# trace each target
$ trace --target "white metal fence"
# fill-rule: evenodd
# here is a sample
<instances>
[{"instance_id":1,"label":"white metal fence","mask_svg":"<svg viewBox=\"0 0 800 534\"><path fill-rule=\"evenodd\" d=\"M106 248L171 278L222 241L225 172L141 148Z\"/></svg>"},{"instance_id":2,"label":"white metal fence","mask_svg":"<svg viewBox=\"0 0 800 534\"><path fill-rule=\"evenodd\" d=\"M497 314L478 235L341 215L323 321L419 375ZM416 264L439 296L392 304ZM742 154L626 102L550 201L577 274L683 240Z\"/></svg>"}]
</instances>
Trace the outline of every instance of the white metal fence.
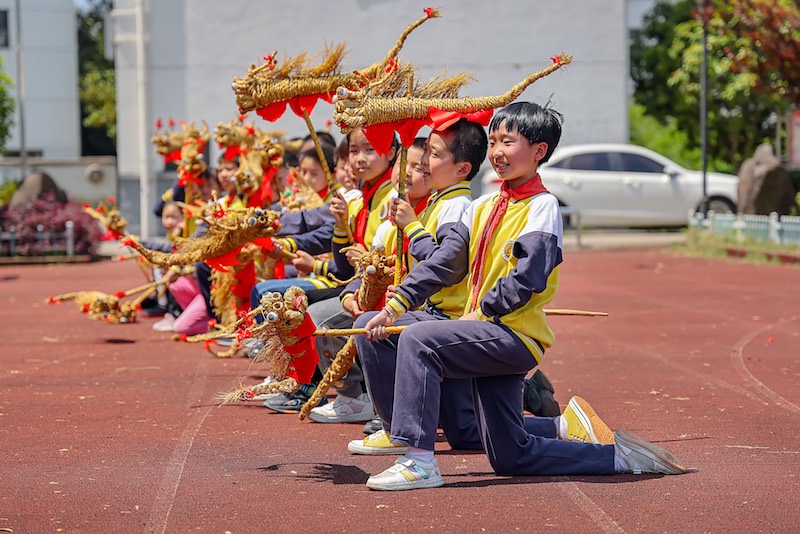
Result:
<instances>
[{"instance_id":1,"label":"white metal fence","mask_svg":"<svg viewBox=\"0 0 800 534\"><path fill-rule=\"evenodd\" d=\"M18 255L20 249L33 245L36 253L26 255L43 255L54 254L65 255L70 257L75 255L75 236L74 225L73 221L66 221L64 232L53 232L45 231L43 226L39 225L34 235L24 239L13 227L7 231L0 231L0 256L8 256L13 257Z\"/></svg>"},{"instance_id":2,"label":"white metal fence","mask_svg":"<svg viewBox=\"0 0 800 534\"><path fill-rule=\"evenodd\" d=\"M782 245L800 245L800 216L779 216L776 212L769 215L743 215L728 213L722 213L718 214L711 211L705 216L701 213L690 210L688 222L689 229L698 228L704 229L712 233L743 242L748 241L771 243Z\"/></svg>"}]
</instances>

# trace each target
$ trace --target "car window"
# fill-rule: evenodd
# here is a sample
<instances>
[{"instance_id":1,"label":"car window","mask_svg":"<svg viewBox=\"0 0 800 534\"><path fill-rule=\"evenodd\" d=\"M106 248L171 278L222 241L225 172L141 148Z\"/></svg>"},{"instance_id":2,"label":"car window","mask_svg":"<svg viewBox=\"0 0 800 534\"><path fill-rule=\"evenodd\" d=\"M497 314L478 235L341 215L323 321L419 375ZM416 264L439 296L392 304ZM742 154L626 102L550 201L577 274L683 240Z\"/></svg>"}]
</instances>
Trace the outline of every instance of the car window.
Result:
<instances>
[{"instance_id":1,"label":"car window","mask_svg":"<svg viewBox=\"0 0 800 534\"><path fill-rule=\"evenodd\" d=\"M608 153L598 152L592 153L576 154L566 160L562 160L563 165L557 165L561 168L566 168L574 170L589 171L610 171L610 166Z\"/></svg>"},{"instance_id":2,"label":"car window","mask_svg":"<svg viewBox=\"0 0 800 534\"><path fill-rule=\"evenodd\" d=\"M629 153L620 153L619 155L621 160L622 170L626 172L659 173L663 173L665 169L663 165L651 159L641 155Z\"/></svg>"}]
</instances>

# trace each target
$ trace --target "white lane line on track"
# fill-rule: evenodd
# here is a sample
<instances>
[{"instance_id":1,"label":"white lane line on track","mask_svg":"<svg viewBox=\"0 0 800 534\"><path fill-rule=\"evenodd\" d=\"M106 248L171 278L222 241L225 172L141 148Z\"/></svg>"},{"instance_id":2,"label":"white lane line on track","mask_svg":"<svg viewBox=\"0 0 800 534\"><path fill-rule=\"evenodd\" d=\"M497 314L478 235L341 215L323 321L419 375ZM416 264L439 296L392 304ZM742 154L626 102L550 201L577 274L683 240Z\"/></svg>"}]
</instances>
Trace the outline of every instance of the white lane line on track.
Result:
<instances>
[{"instance_id":1,"label":"white lane line on track","mask_svg":"<svg viewBox=\"0 0 800 534\"><path fill-rule=\"evenodd\" d=\"M214 405L194 412L181 435L166 466L166 470L161 482L153 504L149 520L145 530L149 532L162 534L166 532L169 518L188 457L196 435ZM207 376L203 369L203 363L209 361L205 358L201 358L197 366L195 376L200 378L195 380L189 393L187 406L192 405L197 399L202 397L207 381Z\"/></svg>"},{"instance_id":2,"label":"white lane line on track","mask_svg":"<svg viewBox=\"0 0 800 534\"><path fill-rule=\"evenodd\" d=\"M750 332L741 338L734 346L731 352L731 361L736 371L762 395L778 406L794 413L800 413L800 407L786 399L771 389L753 375L749 370L744 362L743 353L745 347L758 336L768 330L791 322L797 320L797 316L793 316L774 323L768 324L761 327Z\"/></svg>"},{"instance_id":3,"label":"white lane line on track","mask_svg":"<svg viewBox=\"0 0 800 534\"><path fill-rule=\"evenodd\" d=\"M591 518L601 531L605 533L621 533L626 532L616 522L607 515L603 509L599 506L580 489L575 482L571 481L568 477L558 477L557 480L564 483L557 485L587 516Z\"/></svg>"}]
</instances>

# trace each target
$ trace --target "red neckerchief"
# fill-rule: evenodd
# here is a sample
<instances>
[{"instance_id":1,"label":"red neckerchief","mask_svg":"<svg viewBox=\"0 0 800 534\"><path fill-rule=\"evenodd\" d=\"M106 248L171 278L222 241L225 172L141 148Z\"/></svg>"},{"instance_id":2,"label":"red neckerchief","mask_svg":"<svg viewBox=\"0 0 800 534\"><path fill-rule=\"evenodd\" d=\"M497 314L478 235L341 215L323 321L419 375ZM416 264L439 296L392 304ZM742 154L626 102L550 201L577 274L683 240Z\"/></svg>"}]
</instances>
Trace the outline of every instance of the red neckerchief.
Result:
<instances>
[{"instance_id":1,"label":"red neckerchief","mask_svg":"<svg viewBox=\"0 0 800 534\"><path fill-rule=\"evenodd\" d=\"M329 196L330 190L329 186L326 185L323 190L322 190L318 192L317 193L322 200L325 201L329 200Z\"/></svg>"},{"instance_id":2,"label":"red neckerchief","mask_svg":"<svg viewBox=\"0 0 800 534\"><path fill-rule=\"evenodd\" d=\"M499 225L507 208L509 199L519 200L533 196L543 192L548 192L541 182L541 178L538 174L523 184L513 189L508 186L508 182L504 181L501 186L500 194L493 207L486 224L487 228L483 232L479 240L477 252L472 264L471 269L473 276L472 300L471 307L472 311L477 310L479 294L483 283L484 266L488 249L496 229Z\"/></svg>"},{"instance_id":3,"label":"red neckerchief","mask_svg":"<svg viewBox=\"0 0 800 534\"><path fill-rule=\"evenodd\" d=\"M361 210L355 215L355 226L353 234L355 242L366 246L364 241L371 201L376 191L384 184L391 179L392 167L389 167L381 177L370 183L365 183L362 187L362 192L363 202Z\"/></svg>"}]
</instances>

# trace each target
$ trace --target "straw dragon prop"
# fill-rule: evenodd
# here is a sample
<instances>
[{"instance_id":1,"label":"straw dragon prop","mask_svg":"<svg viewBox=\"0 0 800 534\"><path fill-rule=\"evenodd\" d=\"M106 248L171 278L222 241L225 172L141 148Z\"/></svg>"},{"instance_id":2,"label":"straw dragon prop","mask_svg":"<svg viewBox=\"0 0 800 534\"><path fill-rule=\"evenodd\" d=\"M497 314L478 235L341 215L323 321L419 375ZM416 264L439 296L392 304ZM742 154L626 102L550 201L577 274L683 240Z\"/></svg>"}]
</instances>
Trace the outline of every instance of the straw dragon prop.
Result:
<instances>
[{"instance_id":1,"label":"straw dragon prop","mask_svg":"<svg viewBox=\"0 0 800 534\"><path fill-rule=\"evenodd\" d=\"M280 230L279 213L259 208L249 208L245 209L229 209L219 214L219 218L203 218L208 225L208 229L204 235L194 238L184 238L177 240L173 253L167 253L151 250L141 245L134 236L124 239L123 244L133 247L153 264L164 267L175 265L188 265L196 262L219 258L237 253L244 244L255 242L271 248L271 237Z\"/></svg>"},{"instance_id":2,"label":"straw dragon prop","mask_svg":"<svg viewBox=\"0 0 800 534\"><path fill-rule=\"evenodd\" d=\"M265 348L256 356L255 362L269 364L271 374L276 380L268 384L261 384L254 386L241 385L233 391L219 396L220 404L228 404L243 400L248 400L261 393L286 392L296 392L301 385L310 381L319 358L312 336L315 330L314 325L307 313L308 301L302 289L292 285L284 294L272 293L263 296L259 306L241 318L237 324L237 337L241 339L250 337L265 341ZM264 320L261 324L254 323L254 317L259 314L263 316Z\"/></svg>"},{"instance_id":3,"label":"straw dragon prop","mask_svg":"<svg viewBox=\"0 0 800 534\"><path fill-rule=\"evenodd\" d=\"M378 309L384 300L387 287L393 283L395 279L396 255L386 256L382 247L376 247L371 251L363 254L355 260L356 273L351 280L360 277L363 283L354 296L361 310L369 311ZM308 401L302 407L299 416L301 420L307 417L311 410L318 405L329 389L347 373L354 363L357 352L354 337L350 337L326 370L316 389ZM360 251L355 247L348 247L342 251L350 249Z\"/></svg>"}]
</instances>

